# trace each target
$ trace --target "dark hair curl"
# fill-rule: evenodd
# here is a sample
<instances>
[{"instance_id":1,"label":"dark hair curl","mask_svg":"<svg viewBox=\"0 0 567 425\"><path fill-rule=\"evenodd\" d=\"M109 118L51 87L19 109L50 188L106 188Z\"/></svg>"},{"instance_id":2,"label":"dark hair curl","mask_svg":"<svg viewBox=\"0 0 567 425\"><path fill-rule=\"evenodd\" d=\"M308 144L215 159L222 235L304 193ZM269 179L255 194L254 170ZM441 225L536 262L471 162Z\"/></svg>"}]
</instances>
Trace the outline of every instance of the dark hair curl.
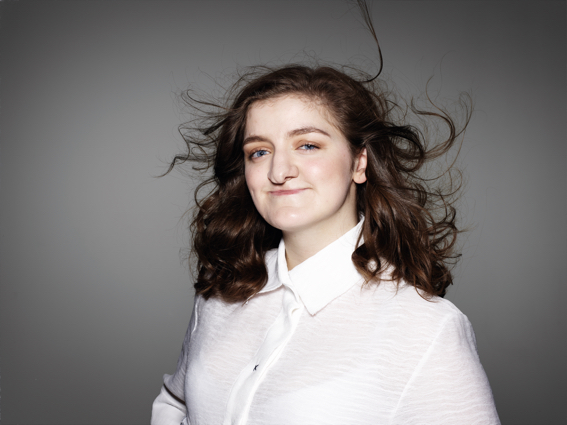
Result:
<instances>
[{"instance_id":1,"label":"dark hair curl","mask_svg":"<svg viewBox=\"0 0 567 425\"><path fill-rule=\"evenodd\" d=\"M329 66L288 65L280 68L257 67L240 77L229 93L232 103L225 107L198 100L189 92L184 93L185 102L200 112L207 112L205 126L186 125L179 128L187 145L186 153L175 156L167 172L183 162L194 162L194 169L207 170L213 167L213 175L199 185L195 193L196 210L191 226L193 237L193 252L197 259L196 293L205 297L218 296L229 302L243 301L260 291L267 281L264 257L267 251L278 246L282 232L268 224L256 210L245 181L243 143L247 112L254 102L289 95L300 95L323 105L348 141L353 156L366 147L367 153L366 183L357 185L357 211L365 217L361 235L364 243L352 253L353 263L368 282L378 282L387 264L392 266L391 280L408 282L427 296L444 296L447 288L452 282L451 266L459 256L455 248L457 234L455 202L461 179L454 180L452 163L445 171L442 185L437 178L427 178L420 173L428 161L444 156L454 146L470 119L470 97L463 103L466 114L464 124L460 130L448 113L434 105L429 111L419 109L412 103L410 109L418 117L440 121L449 130L446 138L430 147L422 131L407 123L407 110L394 103L381 81L374 78L356 79L344 72ZM212 184L212 188L206 196L200 197L199 192Z\"/></svg>"}]
</instances>

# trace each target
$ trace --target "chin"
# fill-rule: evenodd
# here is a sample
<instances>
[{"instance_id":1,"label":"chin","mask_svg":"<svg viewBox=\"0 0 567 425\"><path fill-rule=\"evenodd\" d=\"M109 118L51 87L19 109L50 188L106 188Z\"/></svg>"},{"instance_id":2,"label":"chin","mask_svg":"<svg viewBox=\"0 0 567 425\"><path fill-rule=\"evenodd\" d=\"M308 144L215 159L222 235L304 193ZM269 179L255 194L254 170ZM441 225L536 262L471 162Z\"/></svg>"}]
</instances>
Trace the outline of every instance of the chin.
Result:
<instances>
[{"instance_id":1,"label":"chin","mask_svg":"<svg viewBox=\"0 0 567 425\"><path fill-rule=\"evenodd\" d=\"M310 219L303 214L293 213L288 213L286 214L278 214L275 216L265 218L268 223L272 226L284 232L291 232L305 229L313 225Z\"/></svg>"}]
</instances>

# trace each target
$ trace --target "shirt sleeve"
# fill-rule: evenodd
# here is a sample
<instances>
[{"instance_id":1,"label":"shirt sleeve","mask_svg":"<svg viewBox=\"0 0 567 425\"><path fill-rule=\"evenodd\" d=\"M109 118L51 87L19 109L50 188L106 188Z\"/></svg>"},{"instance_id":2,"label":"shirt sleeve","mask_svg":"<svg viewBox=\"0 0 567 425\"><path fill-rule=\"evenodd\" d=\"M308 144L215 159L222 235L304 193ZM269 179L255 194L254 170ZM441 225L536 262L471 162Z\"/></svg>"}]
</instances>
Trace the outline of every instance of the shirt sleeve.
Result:
<instances>
[{"instance_id":1,"label":"shirt sleeve","mask_svg":"<svg viewBox=\"0 0 567 425\"><path fill-rule=\"evenodd\" d=\"M432 343L426 349L403 392L398 405L393 414L391 424L429 424L436 425L475 424L489 425L500 424L489 383L478 356L473 329L468 319L461 312L455 312L445 319Z\"/></svg>"},{"instance_id":2,"label":"shirt sleeve","mask_svg":"<svg viewBox=\"0 0 567 425\"><path fill-rule=\"evenodd\" d=\"M151 425L179 425L186 416L186 408L184 403L172 396L165 386L162 386L161 392L154 401L152 407Z\"/></svg>"},{"instance_id":3,"label":"shirt sleeve","mask_svg":"<svg viewBox=\"0 0 567 425\"><path fill-rule=\"evenodd\" d=\"M164 374L164 384L158 396L153 403L152 408L151 425L179 425L183 419L187 416L187 412L185 402L185 378L188 360L187 357L191 336L197 324L198 304L198 298L196 295L191 318L184 340L181 352L179 356L175 373L172 375Z\"/></svg>"}]
</instances>

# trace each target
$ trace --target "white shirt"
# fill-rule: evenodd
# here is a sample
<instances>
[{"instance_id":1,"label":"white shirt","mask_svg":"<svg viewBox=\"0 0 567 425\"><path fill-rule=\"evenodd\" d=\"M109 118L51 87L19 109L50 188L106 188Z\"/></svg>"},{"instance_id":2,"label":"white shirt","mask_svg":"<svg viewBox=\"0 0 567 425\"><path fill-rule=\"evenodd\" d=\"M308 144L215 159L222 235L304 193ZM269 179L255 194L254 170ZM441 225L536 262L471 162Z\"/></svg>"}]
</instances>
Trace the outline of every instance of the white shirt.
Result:
<instances>
[{"instance_id":1,"label":"white shirt","mask_svg":"<svg viewBox=\"0 0 567 425\"><path fill-rule=\"evenodd\" d=\"M208 425L217 424L281 425L304 424L452 424L500 424L489 384L477 354L474 334L469 321L451 302L437 297L427 302L412 286L384 281L366 285L350 259L362 224L356 227L309 259L288 272L283 239L278 249L266 253L268 281L262 291L245 303L227 303L219 299L196 297L193 314L175 374L164 376L164 383L168 390L185 403L180 403L163 388L153 405L151 425L174 424Z\"/></svg>"}]
</instances>

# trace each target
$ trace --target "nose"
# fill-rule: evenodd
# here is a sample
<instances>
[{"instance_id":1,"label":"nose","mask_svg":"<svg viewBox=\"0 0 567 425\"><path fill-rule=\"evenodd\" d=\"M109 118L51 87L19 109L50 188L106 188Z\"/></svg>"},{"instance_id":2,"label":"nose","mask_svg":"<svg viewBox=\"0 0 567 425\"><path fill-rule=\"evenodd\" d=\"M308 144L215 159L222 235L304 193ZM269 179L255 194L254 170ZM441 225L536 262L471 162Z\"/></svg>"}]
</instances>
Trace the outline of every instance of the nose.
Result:
<instances>
[{"instance_id":1,"label":"nose","mask_svg":"<svg viewBox=\"0 0 567 425\"><path fill-rule=\"evenodd\" d=\"M291 157L291 153L281 152L273 152L271 160L271 166L268 175L268 179L274 184L280 185L298 176L298 168Z\"/></svg>"}]
</instances>

